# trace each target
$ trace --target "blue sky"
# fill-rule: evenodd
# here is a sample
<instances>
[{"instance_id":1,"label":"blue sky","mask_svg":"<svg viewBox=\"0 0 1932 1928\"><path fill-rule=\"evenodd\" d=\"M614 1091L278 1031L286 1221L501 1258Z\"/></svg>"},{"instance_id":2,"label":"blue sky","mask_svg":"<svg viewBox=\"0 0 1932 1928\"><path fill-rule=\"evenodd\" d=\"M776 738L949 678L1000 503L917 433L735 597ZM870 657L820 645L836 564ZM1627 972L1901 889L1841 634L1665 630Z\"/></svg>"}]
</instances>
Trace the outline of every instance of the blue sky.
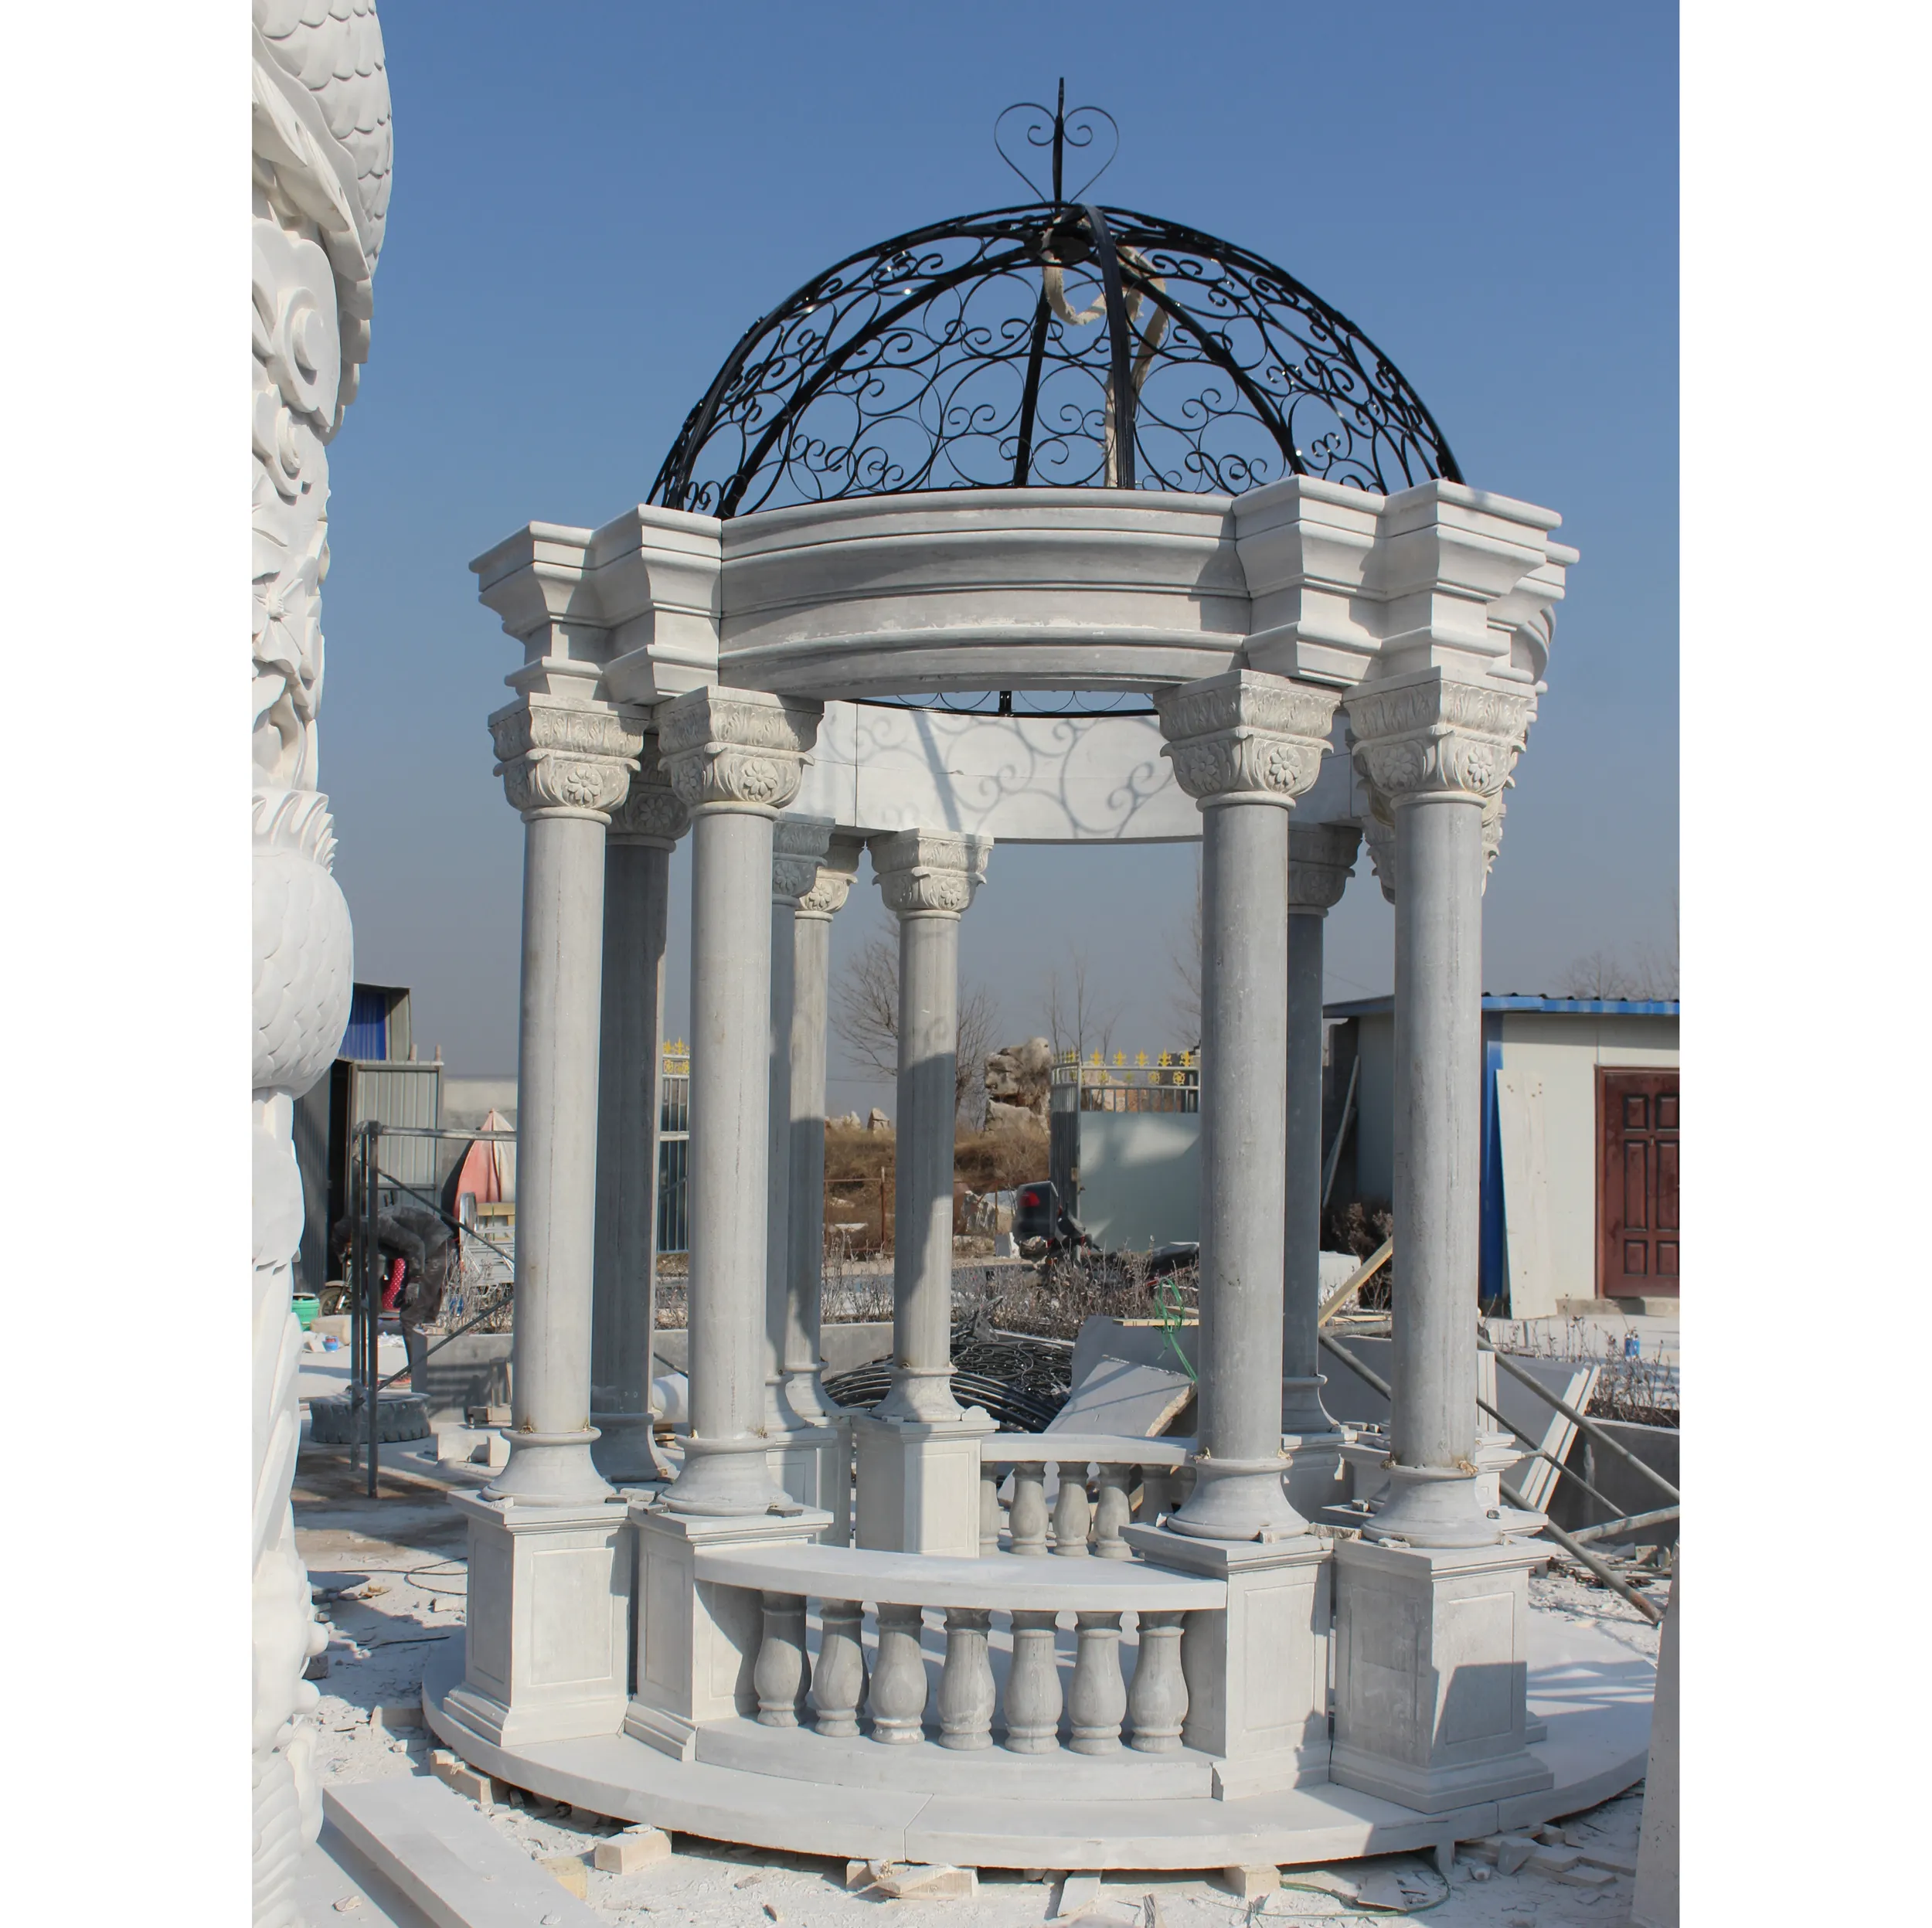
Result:
<instances>
[{"instance_id":1,"label":"blue sky","mask_svg":"<svg viewBox=\"0 0 1932 1928\"><path fill-rule=\"evenodd\" d=\"M414 988L417 1036L464 1072L514 1067L521 829L492 775L485 716L502 702L514 647L475 599L468 560L529 519L597 525L644 497L682 417L747 323L832 259L903 229L1024 197L992 148L991 123L1007 102L1067 90L1114 114L1122 142L1100 198L1207 229L1281 263L1356 321L1398 362L1440 422L1470 481L1556 508L1579 549L1536 735L1522 763L1485 913L1488 988L1543 989L1580 953L1671 940L1678 873L1677 74L1675 8L1138 6L1105 9L440 5L386 0L383 12L396 126L396 184L362 392L335 446L321 770L341 838L336 865L355 919L358 976ZM1166 925L1188 912L1194 860L1186 849L1081 852L1003 849L963 931L963 968L995 991L1009 1036L1039 1030L1047 968L1082 946L1130 1051L1177 1041ZM1393 925L1364 862L1328 930L1332 998L1387 990ZM884 923L868 884L835 924L835 963ZM683 1023L682 900L674 896L668 1021ZM878 1100L834 1049L835 1107Z\"/></svg>"}]
</instances>

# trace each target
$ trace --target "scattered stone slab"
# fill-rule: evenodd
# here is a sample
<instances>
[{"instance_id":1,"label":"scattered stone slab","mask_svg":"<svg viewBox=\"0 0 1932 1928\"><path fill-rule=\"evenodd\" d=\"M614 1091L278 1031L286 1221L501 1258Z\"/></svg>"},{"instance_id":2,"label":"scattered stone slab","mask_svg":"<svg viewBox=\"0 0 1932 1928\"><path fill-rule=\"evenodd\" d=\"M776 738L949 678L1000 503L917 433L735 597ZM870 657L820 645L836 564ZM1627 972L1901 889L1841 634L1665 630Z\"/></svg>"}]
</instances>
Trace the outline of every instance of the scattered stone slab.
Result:
<instances>
[{"instance_id":1,"label":"scattered stone slab","mask_svg":"<svg viewBox=\"0 0 1932 1928\"><path fill-rule=\"evenodd\" d=\"M1537 1849L1538 1844L1529 1836L1512 1834L1496 1838L1496 1862L1499 1872L1507 1875L1515 1873L1526 1865Z\"/></svg>"},{"instance_id":2,"label":"scattered stone slab","mask_svg":"<svg viewBox=\"0 0 1932 1928\"><path fill-rule=\"evenodd\" d=\"M1573 1870L1581 1864L1581 1851L1567 1847L1538 1846L1530 1855L1528 1865L1533 1871L1549 1875L1558 1875Z\"/></svg>"},{"instance_id":3,"label":"scattered stone slab","mask_svg":"<svg viewBox=\"0 0 1932 1928\"><path fill-rule=\"evenodd\" d=\"M847 1863L846 1885L852 1891L877 1892L893 1899L974 1899L978 1895L977 1870L947 1864L912 1864L871 1861Z\"/></svg>"},{"instance_id":4,"label":"scattered stone slab","mask_svg":"<svg viewBox=\"0 0 1932 1928\"><path fill-rule=\"evenodd\" d=\"M1364 1878L1357 1889L1355 1899L1362 1906L1387 1912L1406 1913L1434 1905L1442 1898L1420 1870L1398 1868L1378 1870Z\"/></svg>"},{"instance_id":5,"label":"scattered stone slab","mask_svg":"<svg viewBox=\"0 0 1932 1928\"><path fill-rule=\"evenodd\" d=\"M1587 1889L1603 1889L1614 1885L1617 1876L1611 1871L1586 1864L1580 1865L1553 1872L1553 1879L1566 1885Z\"/></svg>"},{"instance_id":6,"label":"scattered stone slab","mask_svg":"<svg viewBox=\"0 0 1932 1928\"><path fill-rule=\"evenodd\" d=\"M1267 1894L1280 1891L1281 1875L1278 1867L1267 1864L1229 1865L1219 1871L1219 1882L1243 1900L1253 1900Z\"/></svg>"},{"instance_id":7,"label":"scattered stone slab","mask_svg":"<svg viewBox=\"0 0 1932 1928\"><path fill-rule=\"evenodd\" d=\"M1069 1872L1061 1883L1053 1912L1047 1918L1049 1921L1073 1919L1099 1902L1102 1878L1098 1872Z\"/></svg>"},{"instance_id":8,"label":"scattered stone slab","mask_svg":"<svg viewBox=\"0 0 1932 1928\"><path fill-rule=\"evenodd\" d=\"M587 1866L581 1855L563 1855L539 1858L539 1865L569 1892L581 1900L587 1896Z\"/></svg>"},{"instance_id":9,"label":"scattered stone slab","mask_svg":"<svg viewBox=\"0 0 1932 1928\"><path fill-rule=\"evenodd\" d=\"M393 1733L405 1729L420 1730L424 1724L423 1712L420 1702L379 1704L371 1712L371 1727L375 1731Z\"/></svg>"},{"instance_id":10,"label":"scattered stone slab","mask_svg":"<svg viewBox=\"0 0 1932 1928\"><path fill-rule=\"evenodd\" d=\"M598 1870L621 1875L630 1875L671 1858L673 1850L670 1838L664 1831L651 1827L641 1826L627 1829L615 1836L598 1843L594 1852L594 1865Z\"/></svg>"},{"instance_id":11,"label":"scattered stone slab","mask_svg":"<svg viewBox=\"0 0 1932 1928\"><path fill-rule=\"evenodd\" d=\"M1607 1847L1599 1845L1586 1847L1583 1850L1583 1863L1587 1866L1634 1879L1638 1870L1634 1852L1619 1852Z\"/></svg>"}]
</instances>

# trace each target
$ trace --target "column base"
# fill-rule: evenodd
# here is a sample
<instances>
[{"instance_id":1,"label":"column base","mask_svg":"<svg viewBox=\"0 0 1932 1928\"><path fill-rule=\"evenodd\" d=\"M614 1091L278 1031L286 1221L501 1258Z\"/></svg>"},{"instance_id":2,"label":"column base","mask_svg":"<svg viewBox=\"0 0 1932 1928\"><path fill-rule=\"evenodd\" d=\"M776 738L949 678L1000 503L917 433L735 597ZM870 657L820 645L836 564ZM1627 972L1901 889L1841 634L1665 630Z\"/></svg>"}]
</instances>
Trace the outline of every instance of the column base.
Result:
<instances>
[{"instance_id":1,"label":"column base","mask_svg":"<svg viewBox=\"0 0 1932 1928\"><path fill-rule=\"evenodd\" d=\"M513 1500L523 1505L567 1506L598 1504L612 1496L612 1487L597 1470L592 1450L600 1435L594 1426L579 1431L554 1434L512 1429L507 1435L511 1454L502 1471L483 1490L484 1498Z\"/></svg>"},{"instance_id":2,"label":"column base","mask_svg":"<svg viewBox=\"0 0 1932 1928\"><path fill-rule=\"evenodd\" d=\"M945 1423L918 1423L856 1412L850 1418L857 1454L857 1545L862 1549L976 1558L980 1546L980 1442L998 1429L981 1409L974 1408Z\"/></svg>"},{"instance_id":3,"label":"column base","mask_svg":"<svg viewBox=\"0 0 1932 1928\"><path fill-rule=\"evenodd\" d=\"M1251 1460L1196 1459L1191 1463L1196 1477L1194 1490L1181 1507L1168 1516L1165 1530L1195 1538L1236 1542L1255 1541L1269 1542L1307 1535L1308 1522L1289 1501L1284 1483L1288 1462L1278 1454L1270 1459Z\"/></svg>"},{"instance_id":4,"label":"column base","mask_svg":"<svg viewBox=\"0 0 1932 1928\"><path fill-rule=\"evenodd\" d=\"M1400 1541L1416 1547L1447 1549L1482 1547L1497 1544L1503 1536L1498 1509L1484 1504L1478 1473L1444 1467L1389 1467L1387 1493L1362 1530L1366 1538L1379 1542Z\"/></svg>"},{"instance_id":5,"label":"column base","mask_svg":"<svg viewBox=\"0 0 1932 1928\"><path fill-rule=\"evenodd\" d=\"M614 1488L667 1483L673 1472L657 1448L651 1414L593 1413L592 1419L598 1436L590 1450L594 1469Z\"/></svg>"},{"instance_id":6,"label":"column base","mask_svg":"<svg viewBox=\"0 0 1932 1928\"><path fill-rule=\"evenodd\" d=\"M951 1391L952 1369L950 1365L922 1369L896 1365L892 1384L885 1397L873 1410L873 1416L879 1420L914 1425L943 1426L956 1423L964 1415Z\"/></svg>"},{"instance_id":7,"label":"column base","mask_svg":"<svg viewBox=\"0 0 1932 1928\"><path fill-rule=\"evenodd\" d=\"M626 1707L633 1562L625 1505L616 1495L590 1506L542 1507L455 1493L451 1501L468 1520L470 1583L463 1684L450 1694L449 1704L469 1726L494 1744L505 1746L616 1733Z\"/></svg>"},{"instance_id":8,"label":"column base","mask_svg":"<svg viewBox=\"0 0 1932 1928\"><path fill-rule=\"evenodd\" d=\"M1430 1814L1543 1790L1554 1784L1551 1771L1526 1750L1528 1573L1547 1561L1547 1549L1514 1545L1463 1549L1386 1546L1366 1539L1334 1542L1335 1705L1331 1780Z\"/></svg>"},{"instance_id":9,"label":"column base","mask_svg":"<svg viewBox=\"0 0 1932 1928\"><path fill-rule=\"evenodd\" d=\"M1164 1528L1129 1525L1122 1537L1148 1564L1222 1579L1229 1588L1225 1613L1193 1613L1187 1620L1180 1650L1189 1698L1183 1743L1216 1756L1213 1792L1216 1800L1238 1800L1325 1781L1330 1777L1327 1703L1331 1612L1330 1545L1310 1535L1270 1543L1212 1542L1173 1534Z\"/></svg>"},{"instance_id":10,"label":"column base","mask_svg":"<svg viewBox=\"0 0 1932 1928\"><path fill-rule=\"evenodd\" d=\"M799 1502L788 1494L771 1472L769 1440L757 1436L729 1441L706 1441L694 1435L686 1439L683 1467L662 1496L662 1505L673 1513L701 1517L759 1518L770 1513L792 1514L799 1511Z\"/></svg>"},{"instance_id":11,"label":"column base","mask_svg":"<svg viewBox=\"0 0 1932 1928\"><path fill-rule=\"evenodd\" d=\"M762 1635L762 1610L758 1591L696 1581L694 1560L699 1548L720 1545L771 1545L815 1541L832 1522L825 1512L798 1511L790 1518L684 1518L665 1511L660 1501L634 1501L628 1515L637 1548L637 1592L641 1610L635 1617L634 1692L620 1715L622 1732L677 1760L692 1760L697 1730L705 1722L756 1712L753 1675Z\"/></svg>"},{"instance_id":12,"label":"column base","mask_svg":"<svg viewBox=\"0 0 1932 1928\"><path fill-rule=\"evenodd\" d=\"M838 1423L847 1416L846 1409L833 1400L824 1389L822 1360L809 1367L785 1368L783 1376L783 1392L786 1406L797 1423L807 1426Z\"/></svg>"},{"instance_id":13,"label":"column base","mask_svg":"<svg viewBox=\"0 0 1932 1928\"><path fill-rule=\"evenodd\" d=\"M1317 1518L1321 1509L1348 1497L1342 1454L1345 1436L1332 1426L1321 1430L1283 1434L1282 1449L1287 1462L1285 1488L1290 1505L1308 1520Z\"/></svg>"},{"instance_id":14,"label":"column base","mask_svg":"<svg viewBox=\"0 0 1932 1928\"><path fill-rule=\"evenodd\" d=\"M772 1433L767 1457L768 1470L789 1495L807 1508L825 1511L833 1518L831 1543L844 1544L850 1535L840 1536L838 1525L842 1514L849 1519L849 1437L842 1423L805 1426L794 1424L782 1433Z\"/></svg>"}]
</instances>

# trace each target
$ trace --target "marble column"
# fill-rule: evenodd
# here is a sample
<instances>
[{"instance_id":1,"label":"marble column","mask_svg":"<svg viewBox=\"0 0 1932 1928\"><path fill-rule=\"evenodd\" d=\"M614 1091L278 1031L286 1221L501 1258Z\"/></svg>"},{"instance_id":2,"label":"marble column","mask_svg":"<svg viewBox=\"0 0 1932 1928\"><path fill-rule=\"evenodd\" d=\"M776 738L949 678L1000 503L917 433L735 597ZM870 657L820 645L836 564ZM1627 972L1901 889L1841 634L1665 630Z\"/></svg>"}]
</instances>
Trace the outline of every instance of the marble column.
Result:
<instances>
[{"instance_id":1,"label":"marble column","mask_svg":"<svg viewBox=\"0 0 1932 1928\"><path fill-rule=\"evenodd\" d=\"M895 1214L893 1384L869 1418L855 1423L859 1443L859 1543L862 1546L973 1556L978 1549L977 1436L992 1427L982 1413L962 1413L951 1389L950 1335L959 921L985 875L991 838L912 829L871 840L874 874L900 927L899 1041Z\"/></svg>"},{"instance_id":2,"label":"marble column","mask_svg":"<svg viewBox=\"0 0 1932 1928\"><path fill-rule=\"evenodd\" d=\"M1354 825L1291 823L1289 830L1287 1041L1287 1149L1284 1185L1285 1246L1281 1424L1290 1501L1306 1517L1338 1498L1341 1434L1323 1405L1317 1323L1321 1296L1320 1273L1322 1162L1323 936L1326 913L1342 896L1358 846L1360 833Z\"/></svg>"},{"instance_id":3,"label":"marble column","mask_svg":"<svg viewBox=\"0 0 1932 1928\"><path fill-rule=\"evenodd\" d=\"M799 900L794 921L790 1097L788 1276L781 1369L784 1400L797 1420L809 1425L836 1422L845 1414L824 1390L821 1348L822 1290L825 1258L824 1199L830 932L832 919L846 901L864 849L862 841L835 835L808 891Z\"/></svg>"},{"instance_id":4,"label":"marble column","mask_svg":"<svg viewBox=\"0 0 1932 1928\"><path fill-rule=\"evenodd\" d=\"M554 701L532 692L489 719L507 795L526 824L519 1061L518 1203L511 1453L486 1494L526 1506L596 1502L611 1491L591 1458L597 1433L590 1423L605 839L610 812L624 801L643 733L618 710Z\"/></svg>"},{"instance_id":5,"label":"marble column","mask_svg":"<svg viewBox=\"0 0 1932 1928\"><path fill-rule=\"evenodd\" d=\"M1233 671L1162 693L1157 699L1166 750L1181 786L1199 803L1202 814L1200 1439L1195 1491L1168 1522L1175 1533L1226 1541L1270 1540L1304 1533L1307 1523L1284 1491L1281 1433L1285 1224L1280 1191L1287 1154L1287 972L1290 809L1314 782L1329 737L1336 692L1248 671Z\"/></svg>"},{"instance_id":6,"label":"marble column","mask_svg":"<svg viewBox=\"0 0 1932 1928\"><path fill-rule=\"evenodd\" d=\"M668 1477L652 1440L652 1284L656 1261L663 995L670 854L689 821L661 764L655 734L646 737L639 768L607 832L593 1313L592 1419L599 1432L592 1459L605 1478L620 1487Z\"/></svg>"},{"instance_id":7,"label":"marble column","mask_svg":"<svg viewBox=\"0 0 1932 1928\"><path fill-rule=\"evenodd\" d=\"M1521 747L1532 701L1528 693L1432 672L1359 687L1347 699L1357 766L1396 831L1394 1260L1391 1489L1369 1535L1440 1548L1492 1544L1500 1529L1478 1499L1474 1474L1481 1130L1481 906L1486 866L1485 833Z\"/></svg>"},{"instance_id":8,"label":"marble column","mask_svg":"<svg viewBox=\"0 0 1932 1928\"><path fill-rule=\"evenodd\" d=\"M665 1505L680 1515L740 1515L793 1505L767 1470L764 1357L768 1184L773 826L798 789L804 757L815 740L820 706L760 692L712 688L682 695L658 712L662 758L692 818L692 1006L689 1310L691 1426L684 1467L666 1493Z\"/></svg>"},{"instance_id":9,"label":"marble column","mask_svg":"<svg viewBox=\"0 0 1932 1928\"><path fill-rule=\"evenodd\" d=\"M775 827L772 877L770 1025L769 1042L764 1424L774 1446L770 1463L774 1475L795 1500L808 1507L823 1506L842 1519L849 1498L849 1445L837 1423L836 1409L824 1417L801 1415L785 1396L785 1369L791 1328L798 1323L793 1305L793 1178L797 1103L794 1086L798 1012L796 994L798 906L815 887L835 828L830 819L781 817ZM816 1107L823 1111L823 986L816 998L808 987L808 1002L818 1011L819 1036ZM815 1229L823 1215L815 1209L809 1214ZM822 1120L818 1147L822 1166Z\"/></svg>"}]
</instances>

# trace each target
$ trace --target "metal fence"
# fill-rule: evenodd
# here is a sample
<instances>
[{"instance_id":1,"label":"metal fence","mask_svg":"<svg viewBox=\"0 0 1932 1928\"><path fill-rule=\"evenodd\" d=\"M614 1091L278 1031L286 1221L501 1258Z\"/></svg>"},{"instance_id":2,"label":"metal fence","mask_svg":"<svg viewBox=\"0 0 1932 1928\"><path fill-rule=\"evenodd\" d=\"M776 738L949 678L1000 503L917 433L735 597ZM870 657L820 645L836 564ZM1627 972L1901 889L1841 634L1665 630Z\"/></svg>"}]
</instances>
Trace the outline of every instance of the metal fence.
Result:
<instances>
[{"instance_id":1,"label":"metal fence","mask_svg":"<svg viewBox=\"0 0 1932 1928\"><path fill-rule=\"evenodd\" d=\"M1151 1063L1146 1052L1139 1052L1131 1063L1124 1052L1115 1052L1110 1063L1096 1050L1085 1061L1069 1050L1056 1056L1052 1069L1053 1109L1090 1112L1199 1112L1200 1061L1199 1052L1162 1052Z\"/></svg>"},{"instance_id":2,"label":"metal fence","mask_svg":"<svg viewBox=\"0 0 1932 1928\"><path fill-rule=\"evenodd\" d=\"M664 1047L660 1099L657 1248L660 1255L689 1253L689 1170L690 1089L690 1053L682 1041Z\"/></svg>"}]
</instances>

